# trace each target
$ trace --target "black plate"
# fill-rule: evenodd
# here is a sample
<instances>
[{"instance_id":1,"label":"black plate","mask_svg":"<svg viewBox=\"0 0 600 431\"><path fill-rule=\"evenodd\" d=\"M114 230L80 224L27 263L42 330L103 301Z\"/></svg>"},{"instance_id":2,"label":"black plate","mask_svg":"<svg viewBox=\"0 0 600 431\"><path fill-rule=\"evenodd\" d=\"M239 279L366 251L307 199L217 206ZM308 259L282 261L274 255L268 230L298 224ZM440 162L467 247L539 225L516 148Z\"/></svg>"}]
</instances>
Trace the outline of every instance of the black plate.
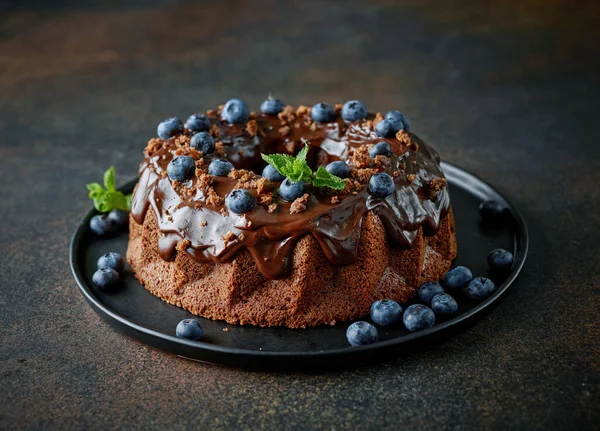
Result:
<instances>
[{"instance_id":1,"label":"black plate","mask_svg":"<svg viewBox=\"0 0 600 431\"><path fill-rule=\"evenodd\" d=\"M267 328L231 325L224 322L198 318L206 334L201 343L174 337L175 327L180 320L194 316L185 310L165 303L145 290L133 276L128 273L120 290L109 293L101 291L90 282L98 257L107 252L114 251L125 255L127 244L127 233L111 239L101 239L92 234L88 228L89 220L96 212L92 210L81 223L73 236L70 249L70 260L73 273L82 293L96 312L117 329L151 346L189 358L229 366L270 369L281 368L301 368L310 369L351 365L369 361L383 360L394 355L409 353L423 343L447 337L482 315L483 311L502 296L516 279L524 264L528 248L528 235L525 223L518 211L491 186L469 173L449 164L442 165L450 185L451 200L455 216L458 245L458 257L454 264L468 266L476 276L486 276L493 279L498 287L494 295L482 302L476 302L461 294L455 296L459 305L459 315L422 332L410 333L404 328L379 328L380 342L362 347L350 347L344 337L348 322L334 326L305 329ZM481 201L491 199L504 203L509 210L507 220L500 227L489 226L481 222L478 207ZM490 272L486 260L488 252L499 247L512 251L516 259L512 272L499 276ZM131 192L136 182L132 181L121 189L125 192Z\"/></svg>"}]
</instances>

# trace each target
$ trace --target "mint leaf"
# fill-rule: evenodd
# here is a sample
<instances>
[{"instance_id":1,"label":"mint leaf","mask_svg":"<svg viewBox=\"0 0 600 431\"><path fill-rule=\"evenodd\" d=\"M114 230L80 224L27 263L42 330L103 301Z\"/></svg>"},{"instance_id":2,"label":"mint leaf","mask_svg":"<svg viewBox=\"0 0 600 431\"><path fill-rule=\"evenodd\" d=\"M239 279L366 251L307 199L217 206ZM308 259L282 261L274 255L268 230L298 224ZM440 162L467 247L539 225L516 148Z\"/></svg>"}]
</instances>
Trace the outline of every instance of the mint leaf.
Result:
<instances>
[{"instance_id":1,"label":"mint leaf","mask_svg":"<svg viewBox=\"0 0 600 431\"><path fill-rule=\"evenodd\" d=\"M303 180L307 182L311 182L312 171L306 162L307 161L301 161L297 159L294 160L292 172L287 177L292 181L296 182L300 180Z\"/></svg>"},{"instance_id":2,"label":"mint leaf","mask_svg":"<svg viewBox=\"0 0 600 431\"><path fill-rule=\"evenodd\" d=\"M345 189L346 185L346 181L345 180L334 175L327 171L323 166L319 166L319 167L314 175L312 183L316 187L328 187L337 190L341 190Z\"/></svg>"},{"instance_id":3,"label":"mint leaf","mask_svg":"<svg viewBox=\"0 0 600 431\"><path fill-rule=\"evenodd\" d=\"M86 185L86 186L89 191L89 196L91 199L95 199L101 195L105 192L104 188L98 183L90 183Z\"/></svg>"},{"instance_id":4,"label":"mint leaf","mask_svg":"<svg viewBox=\"0 0 600 431\"><path fill-rule=\"evenodd\" d=\"M302 149L297 155L295 160L301 163L305 162L308 153L309 147L308 143L304 138L302 141L305 145Z\"/></svg>"},{"instance_id":5,"label":"mint leaf","mask_svg":"<svg viewBox=\"0 0 600 431\"><path fill-rule=\"evenodd\" d=\"M282 175L286 176L293 171L293 165L295 160L292 156L285 154L272 154L270 155L260 154L264 161L271 165Z\"/></svg>"},{"instance_id":6,"label":"mint leaf","mask_svg":"<svg viewBox=\"0 0 600 431\"><path fill-rule=\"evenodd\" d=\"M132 195L131 193L125 196L127 208L127 210L130 210L131 208L132 199Z\"/></svg>"},{"instance_id":7,"label":"mint leaf","mask_svg":"<svg viewBox=\"0 0 600 431\"><path fill-rule=\"evenodd\" d=\"M114 191L116 190L115 181L115 171L114 166L111 166L104 174L104 184L105 186L108 191Z\"/></svg>"}]
</instances>

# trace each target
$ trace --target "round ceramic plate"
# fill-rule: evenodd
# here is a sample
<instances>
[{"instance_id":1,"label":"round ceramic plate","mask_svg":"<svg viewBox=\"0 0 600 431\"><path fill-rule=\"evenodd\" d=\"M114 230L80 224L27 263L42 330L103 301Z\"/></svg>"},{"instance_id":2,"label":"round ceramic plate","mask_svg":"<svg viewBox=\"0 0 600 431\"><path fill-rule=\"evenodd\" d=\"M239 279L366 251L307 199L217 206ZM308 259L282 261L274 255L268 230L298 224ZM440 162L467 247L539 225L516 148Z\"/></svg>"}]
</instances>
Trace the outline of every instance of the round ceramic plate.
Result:
<instances>
[{"instance_id":1,"label":"round ceramic plate","mask_svg":"<svg viewBox=\"0 0 600 431\"><path fill-rule=\"evenodd\" d=\"M100 291L91 281L98 257L112 250L125 255L128 237L126 232L114 238L105 239L97 237L89 230L89 219L96 213L92 210L80 224L73 236L70 249L70 261L73 273L81 291L94 310L115 328L146 344L190 359L237 367L270 369L293 368L311 369L359 364L368 361L376 361L411 352L425 343L434 342L449 336L480 317L486 309L500 298L515 281L524 264L528 248L528 234L524 220L515 208L491 186L466 171L449 164L442 165L450 186L450 194L455 217L458 246L458 257L453 265L464 265L470 268L475 276L487 276L496 283L497 289L494 295L481 302L471 300L464 293L454 295L459 305L459 314L454 318L440 322L430 329L414 333L408 332L402 325L392 328L379 328L379 342L366 346L352 347L346 342L345 332L350 322L308 329L268 328L231 325L224 322L198 318L205 334L203 341L197 342L175 337L175 327L182 319L196 317L185 310L165 303L151 294L129 273L124 277L123 287L111 292ZM512 271L501 275L490 272L486 260L487 255L493 248L504 248L514 253L515 259ZM489 199L499 201L508 208L507 220L494 226L482 222L477 208L481 202ZM135 185L134 180L121 189L125 192L130 193Z\"/></svg>"}]
</instances>

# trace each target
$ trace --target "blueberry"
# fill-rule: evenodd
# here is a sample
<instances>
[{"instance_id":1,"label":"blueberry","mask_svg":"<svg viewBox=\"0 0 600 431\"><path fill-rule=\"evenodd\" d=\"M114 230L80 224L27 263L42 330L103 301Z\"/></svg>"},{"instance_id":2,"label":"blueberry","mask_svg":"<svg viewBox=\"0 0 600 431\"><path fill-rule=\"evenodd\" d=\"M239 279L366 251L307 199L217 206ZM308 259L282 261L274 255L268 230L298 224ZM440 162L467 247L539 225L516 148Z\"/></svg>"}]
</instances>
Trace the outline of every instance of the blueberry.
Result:
<instances>
[{"instance_id":1,"label":"blueberry","mask_svg":"<svg viewBox=\"0 0 600 431\"><path fill-rule=\"evenodd\" d=\"M119 283L119 276L118 272L111 268L100 268L93 274L92 281L98 288L103 289L107 289L112 287Z\"/></svg>"},{"instance_id":2,"label":"blueberry","mask_svg":"<svg viewBox=\"0 0 600 431\"><path fill-rule=\"evenodd\" d=\"M249 115L249 109L246 103L239 99L230 99L225 105L222 110L221 115L222 119L230 124L241 124L245 123L248 119Z\"/></svg>"},{"instance_id":3,"label":"blueberry","mask_svg":"<svg viewBox=\"0 0 600 431\"><path fill-rule=\"evenodd\" d=\"M397 130L403 130L408 131L410 127L410 122L401 112L397 110L393 110L386 113L384 119L388 120L394 125Z\"/></svg>"},{"instance_id":4,"label":"blueberry","mask_svg":"<svg viewBox=\"0 0 600 431\"><path fill-rule=\"evenodd\" d=\"M346 336L349 343L353 346L359 346L368 344L372 344L378 340L378 332L375 326L367 322L363 321L359 321L354 323L349 326L346 332Z\"/></svg>"},{"instance_id":5,"label":"blueberry","mask_svg":"<svg viewBox=\"0 0 600 431\"><path fill-rule=\"evenodd\" d=\"M481 203L479 207L479 210L481 217L487 220L496 220L501 219L507 209L503 205L496 201L489 200Z\"/></svg>"},{"instance_id":6,"label":"blueberry","mask_svg":"<svg viewBox=\"0 0 600 431\"><path fill-rule=\"evenodd\" d=\"M401 306L395 301L387 299L383 299L373 303L370 310L371 319L378 325L385 326L393 325L401 320L403 311Z\"/></svg>"},{"instance_id":7,"label":"blueberry","mask_svg":"<svg viewBox=\"0 0 600 431\"><path fill-rule=\"evenodd\" d=\"M444 293L444 291L442 287L439 283L435 282L425 282L419 287L418 291L418 295L421 301L427 304L431 304L431 301L433 297L439 294Z\"/></svg>"},{"instance_id":8,"label":"blueberry","mask_svg":"<svg viewBox=\"0 0 600 431\"><path fill-rule=\"evenodd\" d=\"M98 236L110 236L116 234L118 230L116 225L108 218L108 214L103 214L99 215L96 215L91 218L89 224L90 229Z\"/></svg>"},{"instance_id":9,"label":"blueberry","mask_svg":"<svg viewBox=\"0 0 600 431\"><path fill-rule=\"evenodd\" d=\"M97 264L98 269L106 268L110 268L115 270L120 274L122 274L124 270L125 266L125 259L119 254L115 252L110 252L103 255L98 259Z\"/></svg>"},{"instance_id":10,"label":"blueberry","mask_svg":"<svg viewBox=\"0 0 600 431\"><path fill-rule=\"evenodd\" d=\"M379 173L372 175L369 181L369 192L374 196L380 198L384 198L390 195L394 192L395 188L395 184L393 178L389 174L385 173Z\"/></svg>"},{"instance_id":11,"label":"blueberry","mask_svg":"<svg viewBox=\"0 0 600 431\"><path fill-rule=\"evenodd\" d=\"M176 335L177 337L189 339L197 341L201 339L203 334L203 331L198 321L194 319L184 319L177 324L176 331Z\"/></svg>"},{"instance_id":12,"label":"blueberry","mask_svg":"<svg viewBox=\"0 0 600 431\"><path fill-rule=\"evenodd\" d=\"M455 299L450 295L445 293L441 293L433 297L431 301L431 308L437 316L448 316L456 314L458 310L458 305Z\"/></svg>"},{"instance_id":13,"label":"blueberry","mask_svg":"<svg viewBox=\"0 0 600 431\"><path fill-rule=\"evenodd\" d=\"M269 97L261 104L260 109L262 113L269 115L276 115L281 112L282 112L284 107L284 103L280 100Z\"/></svg>"},{"instance_id":14,"label":"blueberry","mask_svg":"<svg viewBox=\"0 0 600 431\"><path fill-rule=\"evenodd\" d=\"M403 316L403 320L404 324L409 331L414 332L433 327L435 320L435 315L429 307L421 304L414 304L407 308Z\"/></svg>"},{"instance_id":15,"label":"blueberry","mask_svg":"<svg viewBox=\"0 0 600 431\"><path fill-rule=\"evenodd\" d=\"M452 289L460 289L466 287L467 285L473 278L472 272L467 268L463 266L457 266L457 267L447 272L444 276L442 280L442 284L445 288Z\"/></svg>"},{"instance_id":16,"label":"blueberry","mask_svg":"<svg viewBox=\"0 0 600 431\"><path fill-rule=\"evenodd\" d=\"M344 179L350 177L350 169L346 162L340 161L335 161L330 163L326 166L326 170L333 175Z\"/></svg>"},{"instance_id":17,"label":"blueberry","mask_svg":"<svg viewBox=\"0 0 600 431\"><path fill-rule=\"evenodd\" d=\"M230 194L226 198L226 205L230 211L237 214L241 214L250 211L254 206L256 202L255 198L250 193L247 189L233 189Z\"/></svg>"},{"instance_id":18,"label":"blueberry","mask_svg":"<svg viewBox=\"0 0 600 431\"><path fill-rule=\"evenodd\" d=\"M501 270L510 269L513 263L513 254L507 250L501 249L495 249L488 255L487 260L489 266L493 269L499 269Z\"/></svg>"},{"instance_id":19,"label":"blueberry","mask_svg":"<svg viewBox=\"0 0 600 431\"><path fill-rule=\"evenodd\" d=\"M387 156L388 158L391 154L391 149L389 143L382 141L373 145L369 150L369 156L373 159L378 155Z\"/></svg>"},{"instance_id":20,"label":"blueberry","mask_svg":"<svg viewBox=\"0 0 600 431\"><path fill-rule=\"evenodd\" d=\"M108 213L107 217L109 222L113 223L118 229L123 229L127 227L129 222L129 212L117 209L113 209Z\"/></svg>"},{"instance_id":21,"label":"blueberry","mask_svg":"<svg viewBox=\"0 0 600 431\"><path fill-rule=\"evenodd\" d=\"M356 100L352 100L345 103L342 108L341 113L342 119L347 122L352 122L357 121L363 119L367 117L367 111L364 105L360 101Z\"/></svg>"},{"instance_id":22,"label":"blueberry","mask_svg":"<svg viewBox=\"0 0 600 431\"><path fill-rule=\"evenodd\" d=\"M293 182L286 178L281 184L279 189L280 195L285 201L292 202L296 199L300 197L304 194L304 181L300 180L297 182Z\"/></svg>"},{"instance_id":23,"label":"blueberry","mask_svg":"<svg viewBox=\"0 0 600 431\"><path fill-rule=\"evenodd\" d=\"M284 176L277 171L276 168L271 165L267 165L263 170L262 172L262 176L268 180L274 182L280 182L284 180L286 176Z\"/></svg>"},{"instance_id":24,"label":"blueberry","mask_svg":"<svg viewBox=\"0 0 600 431\"><path fill-rule=\"evenodd\" d=\"M209 174L216 176L227 176L232 169L233 169L233 165L229 161L225 159L214 159L209 165L208 170Z\"/></svg>"},{"instance_id":25,"label":"blueberry","mask_svg":"<svg viewBox=\"0 0 600 431\"><path fill-rule=\"evenodd\" d=\"M470 282L468 286L468 294L474 299L483 299L488 297L495 292L496 288L495 284L490 279L482 277L477 277Z\"/></svg>"},{"instance_id":26,"label":"blueberry","mask_svg":"<svg viewBox=\"0 0 600 431\"><path fill-rule=\"evenodd\" d=\"M190 147L202 152L204 154L212 154L215 150L215 140L207 131L203 131L196 134L191 138L190 143Z\"/></svg>"},{"instance_id":27,"label":"blueberry","mask_svg":"<svg viewBox=\"0 0 600 431\"><path fill-rule=\"evenodd\" d=\"M200 113L196 113L191 115L186 121L185 126L190 132L195 133L203 131L208 131L211 125L209 119L205 115Z\"/></svg>"},{"instance_id":28,"label":"blueberry","mask_svg":"<svg viewBox=\"0 0 600 431\"><path fill-rule=\"evenodd\" d=\"M400 129L397 123L395 123L389 119L385 119L378 122L376 126L375 125L375 130L378 136L384 138L393 138Z\"/></svg>"},{"instance_id":29,"label":"blueberry","mask_svg":"<svg viewBox=\"0 0 600 431\"><path fill-rule=\"evenodd\" d=\"M335 113L333 107L325 102L320 103L316 104L312 107L311 114L311 118L318 123L322 123L331 122L335 120Z\"/></svg>"},{"instance_id":30,"label":"blueberry","mask_svg":"<svg viewBox=\"0 0 600 431\"><path fill-rule=\"evenodd\" d=\"M178 156L170 161L167 167L167 172L170 179L174 181L178 181L182 182L192 177L195 171L195 161L191 157L187 156Z\"/></svg>"},{"instance_id":31,"label":"blueberry","mask_svg":"<svg viewBox=\"0 0 600 431\"><path fill-rule=\"evenodd\" d=\"M157 133L160 138L166 140L175 135L182 133L184 129L183 123L180 119L176 117L171 118L167 119L160 123L157 128Z\"/></svg>"}]
</instances>

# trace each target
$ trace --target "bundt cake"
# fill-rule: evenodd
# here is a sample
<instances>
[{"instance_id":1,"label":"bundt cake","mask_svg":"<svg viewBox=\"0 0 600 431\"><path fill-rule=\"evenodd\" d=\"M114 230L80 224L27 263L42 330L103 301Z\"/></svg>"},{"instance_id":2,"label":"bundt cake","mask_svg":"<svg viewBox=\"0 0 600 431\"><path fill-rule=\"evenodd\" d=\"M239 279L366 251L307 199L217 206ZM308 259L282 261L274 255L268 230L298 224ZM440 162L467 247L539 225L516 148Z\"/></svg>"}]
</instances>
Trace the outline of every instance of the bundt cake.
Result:
<instances>
[{"instance_id":1,"label":"bundt cake","mask_svg":"<svg viewBox=\"0 0 600 431\"><path fill-rule=\"evenodd\" d=\"M367 315L374 300L386 298L404 302L414 297L421 282L441 279L456 255L454 224L447 187L437 152L408 130L408 120L398 111L372 115L357 100L334 106L323 103L292 108L271 97L261 105L261 113L249 112L246 103L234 98L218 109L192 115L185 123L174 117L158 125L158 138L149 139L139 173L140 178L133 195L127 258L137 278L153 295L200 316L240 324L300 328L346 321Z\"/></svg>"}]
</instances>

